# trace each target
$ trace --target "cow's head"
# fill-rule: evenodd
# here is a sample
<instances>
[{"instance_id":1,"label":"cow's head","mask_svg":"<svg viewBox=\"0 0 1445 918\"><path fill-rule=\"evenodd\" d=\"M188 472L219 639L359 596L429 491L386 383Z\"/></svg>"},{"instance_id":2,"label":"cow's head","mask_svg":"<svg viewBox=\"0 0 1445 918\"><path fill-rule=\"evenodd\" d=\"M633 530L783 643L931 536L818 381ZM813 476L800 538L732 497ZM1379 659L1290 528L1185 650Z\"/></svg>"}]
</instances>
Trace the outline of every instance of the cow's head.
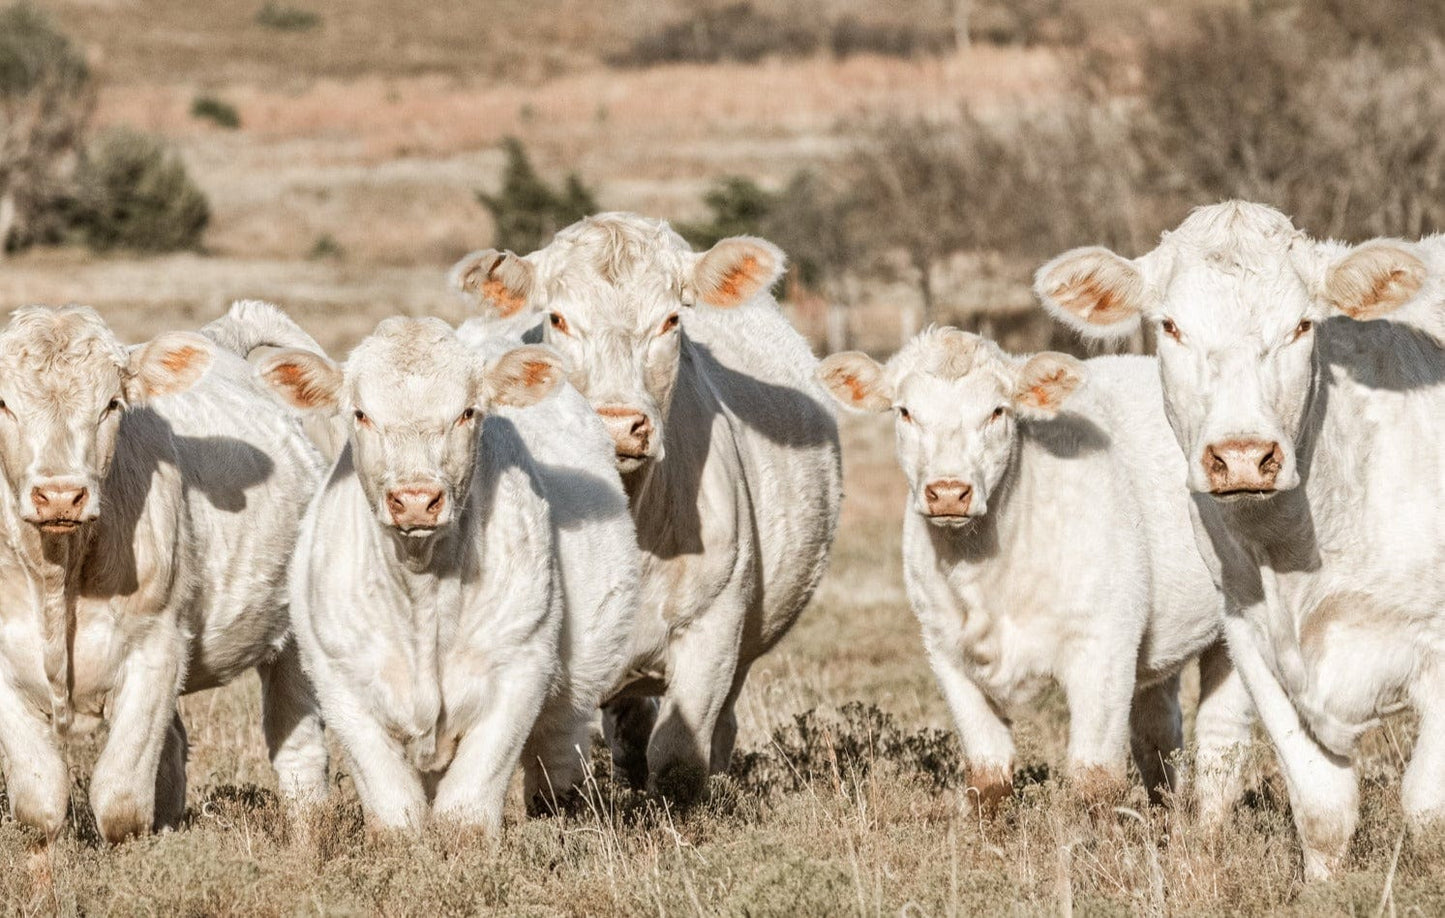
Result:
<instances>
[{"instance_id":1,"label":"cow's head","mask_svg":"<svg viewBox=\"0 0 1445 918\"><path fill-rule=\"evenodd\" d=\"M858 351L835 354L822 361L816 375L833 397L845 407L868 412L894 411L898 460L909 481L914 508L936 526L960 527L985 514L1011 463L1018 434L1017 418L1051 418L1084 379L1085 369L1077 359L1059 353L1040 353L1024 359L1007 356L991 341L952 328L924 330L884 366Z\"/></svg>"},{"instance_id":2,"label":"cow's head","mask_svg":"<svg viewBox=\"0 0 1445 918\"><path fill-rule=\"evenodd\" d=\"M1337 315L1360 320L1383 316L1410 300L1422 286L1427 270L1409 243L1380 239L1354 247L1313 241L1294 228L1285 216L1263 205L1230 202L1196 210L1151 253L1130 261L1104 248L1083 248L1064 253L1037 272L1035 291L1051 312L1088 337L1115 337L1129 334L1143 320L1155 330L1167 416L1189 463L1189 489L1226 500L1267 497L1299 485L1298 454L1318 372L1315 349L1317 323Z\"/></svg>"},{"instance_id":3,"label":"cow's head","mask_svg":"<svg viewBox=\"0 0 1445 918\"><path fill-rule=\"evenodd\" d=\"M498 406L528 406L549 395L561 378L560 360L550 350L537 346L519 347L486 365L457 339L452 329L438 319L389 318L354 349L343 367L310 350L283 349L266 357L257 368L263 379L288 402L301 410L340 413L346 424L358 480L379 523L406 537L422 538L448 530L466 502L477 458L478 435L485 414Z\"/></svg>"},{"instance_id":4,"label":"cow's head","mask_svg":"<svg viewBox=\"0 0 1445 918\"><path fill-rule=\"evenodd\" d=\"M563 355L571 383L588 398L614 438L618 470L626 474L663 455L664 425L678 373L683 317L690 307L733 308L768 290L783 272L786 259L777 247L759 238L737 237L722 240L705 253L697 254L665 223L629 214L605 214L585 219L558 234L549 247L524 257L491 249L470 254L451 270L452 284L490 317L507 317L528 312L545 313L543 339Z\"/></svg>"},{"instance_id":5,"label":"cow's head","mask_svg":"<svg viewBox=\"0 0 1445 918\"><path fill-rule=\"evenodd\" d=\"M157 396L181 391L191 386L211 363L211 346L205 338L189 333L164 333L145 345L123 347L101 318L89 308L73 306L56 309L34 306L17 310L0 336L0 464L21 518L49 534L72 533L101 514L102 489L114 457L123 413Z\"/></svg>"}]
</instances>

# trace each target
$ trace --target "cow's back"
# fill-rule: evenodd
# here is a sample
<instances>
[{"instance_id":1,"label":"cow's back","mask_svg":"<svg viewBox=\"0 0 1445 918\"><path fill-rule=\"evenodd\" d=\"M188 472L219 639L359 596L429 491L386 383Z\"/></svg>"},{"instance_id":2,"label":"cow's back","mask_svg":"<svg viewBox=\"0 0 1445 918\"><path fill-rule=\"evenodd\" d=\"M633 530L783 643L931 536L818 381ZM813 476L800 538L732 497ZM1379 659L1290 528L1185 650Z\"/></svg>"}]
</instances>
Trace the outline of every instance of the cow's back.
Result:
<instances>
[{"instance_id":1,"label":"cow's back","mask_svg":"<svg viewBox=\"0 0 1445 918\"><path fill-rule=\"evenodd\" d=\"M755 653L765 652L786 632L811 597L824 572L835 531L842 495L840 447L836 420L827 397L812 377L817 361L803 338L790 324L766 294L732 310L700 309L689 311L683 323L696 359L692 366L728 416L742 462L754 511L763 572L763 615Z\"/></svg>"},{"instance_id":2,"label":"cow's back","mask_svg":"<svg viewBox=\"0 0 1445 918\"><path fill-rule=\"evenodd\" d=\"M301 516L322 472L321 460L294 417L261 389L248 363L229 352L217 349L208 372L189 391L155 400L152 407L169 423L175 444L196 551L199 607L194 611L195 651L185 688L189 691L220 684L257 662L257 650L280 647L288 627L286 611L286 573Z\"/></svg>"}]
</instances>

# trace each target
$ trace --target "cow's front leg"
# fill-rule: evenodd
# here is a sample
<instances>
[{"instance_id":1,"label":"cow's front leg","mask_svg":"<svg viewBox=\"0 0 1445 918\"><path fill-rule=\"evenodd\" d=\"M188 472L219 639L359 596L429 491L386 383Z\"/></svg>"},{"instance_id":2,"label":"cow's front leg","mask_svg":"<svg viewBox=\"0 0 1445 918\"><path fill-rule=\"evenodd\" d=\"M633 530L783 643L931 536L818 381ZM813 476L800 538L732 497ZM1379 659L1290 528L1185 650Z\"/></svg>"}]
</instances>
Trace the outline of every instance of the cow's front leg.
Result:
<instances>
[{"instance_id":1,"label":"cow's front leg","mask_svg":"<svg viewBox=\"0 0 1445 918\"><path fill-rule=\"evenodd\" d=\"M1275 747L1287 785L1294 819L1303 847L1305 876L1309 879L1325 879L1341 867L1358 818L1358 785L1350 761L1326 751L1309 735L1288 695L1269 669L1255 642L1255 629L1242 615L1228 615L1225 628L1231 657L1265 729Z\"/></svg>"},{"instance_id":2,"label":"cow's front leg","mask_svg":"<svg viewBox=\"0 0 1445 918\"><path fill-rule=\"evenodd\" d=\"M181 678L182 637L175 627L158 621L121 666L118 683L112 692L109 737L94 767L90 798L100 833L105 840L114 844L162 826L155 806L162 754L170 737ZM167 801L169 811L175 809L174 799ZM166 775L169 784L173 784L174 775ZM166 818L177 814L167 811Z\"/></svg>"},{"instance_id":3,"label":"cow's front leg","mask_svg":"<svg viewBox=\"0 0 1445 918\"><path fill-rule=\"evenodd\" d=\"M589 756L593 710L578 709L571 698L563 696L554 699L545 706L524 749L523 758L524 784L523 791L529 813L556 812L584 778Z\"/></svg>"},{"instance_id":4,"label":"cow's front leg","mask_svg":"<svg viewBox=\"0 0 1445 918\"><path fill-rule=\"evenodd\" d=\"M63 826L67 815L70 781L65 761L45 720L29 707L8 680L0 678L0 752L6 767L4 775L11 814L16 821L40 831L48 841L53 841Z\"/></svg>"},{"instance_id":5,"label":"cow's front leg","mask_svg":"<svg viewBox=\"0 0 1445 918\"><path fill-rule=\"evenodd\" d=\"M447 771L437 786L433 807L434 816L477 826L493 835L500 833L505 799L512 774L516 770L524 746L535 726L547 694L554 663L543 656L517 658L510 666L493 673L489 705L477 721L467 726Z\"/></svg>"},{"instance_id":6,"label":"cow's front leg","mask_svg":"<svg viewBox=\"0 0 1445 918\"><path fill-rule=\"evenodd\" d=\"M674 639L669 646L669 681L648 748L649 789L682 804L694 802L703 792L711 769L715 733L734 683L746 606L736 594L737 586L733 586Z\"/></svg>"},{"instance_id":7,"label":"cow's front leg","mask_svg":"<svg viewBox=\"0 0 1445 918\"><path fill-rule=\"evenodd\" d=\"M1130 640L1102 640L1082 645L1060 676L1070 714L1068 745L1069 776L1088 804L1109 804L1120 798L1127 786L1126 769L1131 703L1134 699L1137 639Z\"/></svg>"},{"instance_id":8,"label":"cow's front leg","mask_svg":"<svg viewBox=\"0 0 1445 918\"><path fill-rule=\"evenodd\" d=\"M1423 826L1445 820L1445 708L1445 675L1438 668L1444 661L1437 661L1429 676L1420 680L1412 691L1414 706L1420 717L1418 735L1402 784L1402 806L1412 825Z\"/></svg>"},{"instance_id":9,"label":"cow's front leg","mask_svg":"<svg viewBox=\"0 0 1445 918\"><path fill-rule=\"evenodd\" d=\"M262 690L263 728L270 756L283 797L291 804L308 804L324 799L328 790L328 759L320 710L310 681L302 669L296 643L293 636L276 659L258 668Z\"/></svg>"},{"instance_id":10,"label":"cow's front leg","mask_svg":"<svg viewBox=\"0 0 1445 918\"><path fill-rule=\"evenodd\" d=\"M966 769L966 796L981 813L993 815L1000 803L1012 797L1015 748L1009 723L972 678L955 655L957 651L944 644L940 648L928 647L929 662L950 710L964 754Z\"/></svg>"},{"instance_id":11,"label":"cow's front leg","mask_svg":"<svg viewBox=\"0 0 1445 918\"><path fill-rule=\"evenodd\" d=\"M427 815L427 796L421 775L395 736L346 689L334 686L326 695L328 724L343 747L362 806L369 823L376 828L420 831Z\"/></svg>"},{"instance_id":12,"label":"cow's front leg","mask_svg":"<svg viewBox=\"0 0 1445 918\"><path fill-rule=\"evenodd\" d=\"M1250 742L1254 711L1247 692L1228 655L1227 645L1221 640L1202 653L1199 659L1200 683L1200 700L1195 722L1195 737L1197 749L1193 793L1201 821L1207 825L1219 825L1227 819L1235 802L1239 798L1244 780L1245 753Z\"/></svg>"}]
</instances>

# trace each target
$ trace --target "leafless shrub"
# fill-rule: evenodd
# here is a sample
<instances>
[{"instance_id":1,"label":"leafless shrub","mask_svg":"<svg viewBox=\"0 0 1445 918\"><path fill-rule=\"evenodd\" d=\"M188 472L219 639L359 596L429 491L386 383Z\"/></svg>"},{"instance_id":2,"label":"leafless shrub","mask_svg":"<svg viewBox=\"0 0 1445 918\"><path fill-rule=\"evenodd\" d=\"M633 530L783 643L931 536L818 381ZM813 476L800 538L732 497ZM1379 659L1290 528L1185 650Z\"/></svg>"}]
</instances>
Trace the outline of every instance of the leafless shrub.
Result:
<instances>
[{"instance_id":1,"label":"leafless shrub","mask_svg":"<svg viewBox=\"0 0 1445 918\"><path fill-rule=\"evenodd\" d=\"M51 24L48 16L26 3L0 9L0 253L37 242L54 241L64 233L68 178L93 107L94 95L89 69L81 52Z\"/></svg>"}]
</instances>

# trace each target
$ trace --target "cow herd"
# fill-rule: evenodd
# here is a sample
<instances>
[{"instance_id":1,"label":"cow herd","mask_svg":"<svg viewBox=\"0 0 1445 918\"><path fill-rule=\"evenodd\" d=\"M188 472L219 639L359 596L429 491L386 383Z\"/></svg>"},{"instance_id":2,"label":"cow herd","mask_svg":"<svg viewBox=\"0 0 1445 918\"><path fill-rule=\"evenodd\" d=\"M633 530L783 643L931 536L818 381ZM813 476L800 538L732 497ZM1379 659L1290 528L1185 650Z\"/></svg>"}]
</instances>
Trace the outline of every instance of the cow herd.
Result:
<instances>
[{"instance_id":1,"label":"cow herd","mask_svg":"<svg viewBox=\"0 0 1445 918\"><path fill-rule=\"evenodd\" d=\"M1225 820L1242 788L1242 751L1257 719L1278 754L1310 878L1338 868L1358 819L1352 749L1362 732L1401 707L1418 713L1419 732L1400 793L1412 823L1445 816L1445 239L1315 242L1272 208L1236 201L1199 209L1137 260L1094 247L1067 252L1039 270L1034 288L1045 309L1089 339L1148 335L1158 357L1010 356L988 339L947 327L926 329L884 365L853 351L817 361L770 295L785 256L766 240L735 236L697 254L663 222L620 213L584 218L537 253L473 252L448 277L477 315L456 329L436 319L387 318L339 364L277 307L248 300L204 328L125 347L91 309L22 307L0 336L0 755L12 816L52 840L65 824L71 786L61 741L107 721L89 792L99 832L110 842L178 824L184 812L187 741L176 698L260 671L264 733L283 797L302 808L329 792L326 729L332 731L372 824L416 830L435 817L499 831L508 787L519 765L529 812L553 811L578 792L598 715L618 776L684 804L732 760L737 702L751 666L788 633L825 571L843 494L835 405L891 415L910 496L904 515L904 577L929 660L959 731L972 803L988 811L1012 793L1015 758L1009 717L1053 681L1070 711L1067 775L1089 798L1119 792L1129 756L1155 799L1187 786L1203 820ZM1181 775L1180 671L1197 658L1201 674L1195 762Z\"/></svg>"}]
</instances>

